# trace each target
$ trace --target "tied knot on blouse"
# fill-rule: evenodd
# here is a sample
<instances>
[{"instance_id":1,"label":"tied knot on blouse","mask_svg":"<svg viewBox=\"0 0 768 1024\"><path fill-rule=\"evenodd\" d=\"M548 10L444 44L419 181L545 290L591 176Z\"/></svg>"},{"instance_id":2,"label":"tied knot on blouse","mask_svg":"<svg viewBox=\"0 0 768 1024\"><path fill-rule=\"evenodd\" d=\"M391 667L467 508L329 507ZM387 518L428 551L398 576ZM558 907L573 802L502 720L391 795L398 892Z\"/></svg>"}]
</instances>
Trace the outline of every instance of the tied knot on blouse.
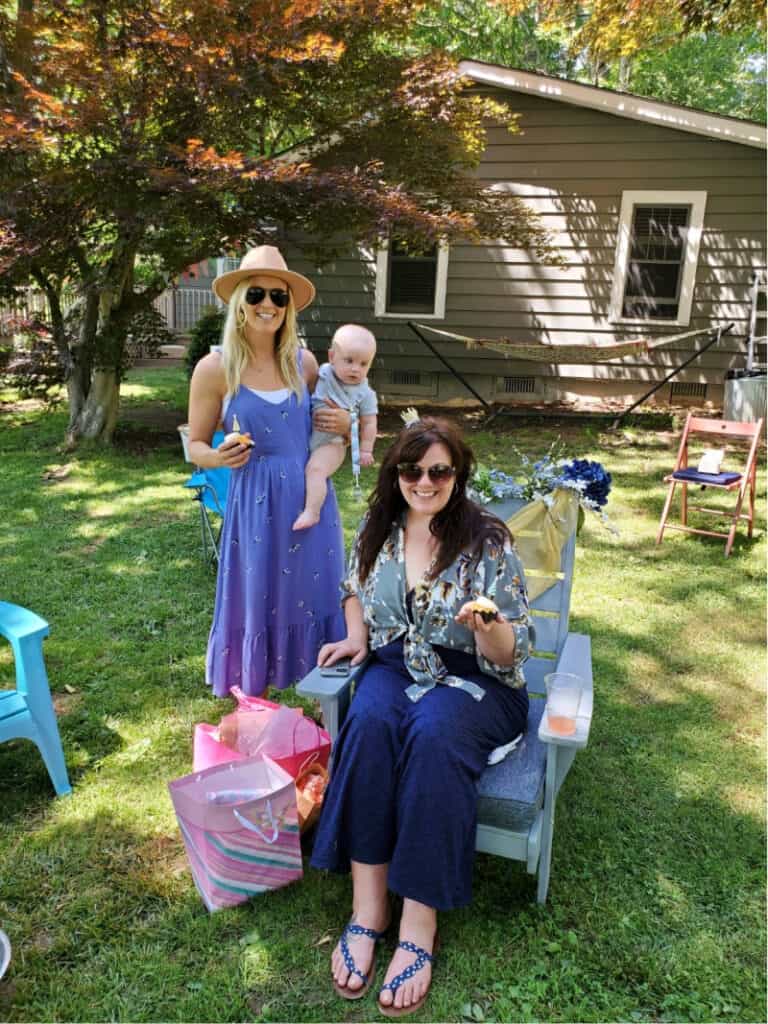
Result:
<instances>
[{"instance_id":1,"label":"tied knot on blouse","mask_svg":"<svg viewBox=\"0 0 768 1024\"><path fill-rule=\"evenodd\" d=\"M522 665L529 655L533 639L523 567L513 545L507 542L500 548L487 540L479 556L463 552L434 579L430 578L431 568L415 586L408 601L405 567L404 519L394 525L389 537L382 547L366 580L362 583L359 577L358 547L362 523L353 544L347 574L341 585L342 601L355 595L360 602L372 652L403 637L405 667L414 682L404 691L413 702L418 701L437 684L458 687L478 701L484 696L484 689L476 683L450 674L435 647L442 646L474 655L481 671L512 687L525 686ZM469 628L456 622L454 618L463 604L480 596L492 597L505 619L514 625L515 647L512 665L498 665L486 659L476 645L474 634Z\"/></svg>"}]
</instances>

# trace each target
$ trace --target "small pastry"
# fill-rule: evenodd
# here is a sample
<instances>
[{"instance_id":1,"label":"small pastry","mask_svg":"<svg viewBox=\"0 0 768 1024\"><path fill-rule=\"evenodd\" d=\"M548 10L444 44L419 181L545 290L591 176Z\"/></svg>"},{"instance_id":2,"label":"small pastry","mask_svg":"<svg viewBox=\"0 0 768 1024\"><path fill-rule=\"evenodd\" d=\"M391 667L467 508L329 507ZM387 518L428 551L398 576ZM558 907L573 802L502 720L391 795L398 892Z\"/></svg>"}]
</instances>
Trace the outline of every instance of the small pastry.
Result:
<instances>
[{"instance_id":1,"label":"small pastry","mask_svg":"<svg viewBox=\"0 0 768 1024\"><path fill-rule=\"evenodd\" d=\"M249 447L253 447L255 442L249 437L239 432L231 432L225 436L225 444L234 441L238 443Z\"/></svg>"},{"instance_id":2,"label":"small pastry","mask_svg":"<svg viewBox=\"0 0 768 1024\"><path fill-rule=\"evenodd\" d=\"M225 436L225 443L233 441L249 447L253 447L255 442L252 439L241 432L237 416L233 416L233 431L229 433Z\"/></svg>"},{"instance_id":3,"label":"small pastry","mask_svg":"<svg viewBox=\"0 0 768 1024\"><path fill-rule=\"evenodd\" d=\"M485 623L489 623L495 620L498 613L498 608L494 602L485 596L480 596L469 603L469 609L474 613L479 614Z\"/></svg>"}]
</instances>

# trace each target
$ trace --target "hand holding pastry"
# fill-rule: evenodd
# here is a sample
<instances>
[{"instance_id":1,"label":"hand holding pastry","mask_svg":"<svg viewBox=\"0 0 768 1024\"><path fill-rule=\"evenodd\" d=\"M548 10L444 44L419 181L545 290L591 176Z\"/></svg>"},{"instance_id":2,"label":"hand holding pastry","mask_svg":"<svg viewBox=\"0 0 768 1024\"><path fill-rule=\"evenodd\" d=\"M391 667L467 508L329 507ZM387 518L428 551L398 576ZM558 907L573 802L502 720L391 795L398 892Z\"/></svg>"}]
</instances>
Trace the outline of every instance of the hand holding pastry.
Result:
<instances>
[{"instance_id":1,"label":"hand holding pastry","mask_svg":"<svg viewBox=\"0 0 768 1024\"><path fill-rule=\"evenodd\" d=\"M233 418L233 430L227 434L217 450L222 455L222 466L228 468L239 468L248 462L250 451L254 444L249 432L242 432L236 414Z\"/></svg>"},{"instance_id":2,"label":"hand holding pastry","mask_svg":"<svg viewBox=\"0 0 768 1024\"><path fill-rule=\"evenodd\" d=\"M490 632L495 623L506 621L500 613L495 603L487 597L481 596L463 605L456 616L456 621L473 631L479 631L485 633Z\"/></svg>"},{"instance_id":3,"label":"hand holding pastry","mask_svg":"<svg viewBox=\"0 0 768 1024\"><path fill-rule=\"evenodd\" d=\"M254 443L248 434L241 434L237 432L228 433L216 450L221 458L220 468L228 468L232 469L239 468L247 464Z\"/></svg>"},{"instance_id":4,"label":"hand holding pastry","mask_svg":"<svg viewBox=\"0 0 768 1024\"><path fill-rule=\"evenodd\" d=\"M254 447L254 442L248 433L244 433L233 431L226 435L223 444L231 443L235 443L249 447Z\"/></svg>"}]
</instances>

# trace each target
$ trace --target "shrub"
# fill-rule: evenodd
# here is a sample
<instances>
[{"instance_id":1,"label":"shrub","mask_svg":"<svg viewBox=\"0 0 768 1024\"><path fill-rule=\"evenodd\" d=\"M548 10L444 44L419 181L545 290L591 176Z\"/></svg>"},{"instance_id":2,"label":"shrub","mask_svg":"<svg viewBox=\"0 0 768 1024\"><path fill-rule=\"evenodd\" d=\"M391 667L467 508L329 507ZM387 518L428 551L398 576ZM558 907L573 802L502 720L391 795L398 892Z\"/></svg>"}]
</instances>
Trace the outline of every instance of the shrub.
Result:
<instances>
[{"instance_id":1,"label":"shrub","mask_svg":"<svg viewBox=\"0 0 768 1024\"><path fill-rule=\"evenodd\" d=\"M60 387L65 379L65 369L48 327L44 322L34 317L19 317L6 319L2 332L5 336L0 346L0 377L11 386L17 388L22 398L34 398L50 406L61 400Z\"/></svg>"},{"instance_id":2,"label":"shrub","mask_svg":"<svg viewBox=\"0 0 768 1024\"><path fill-rule=\"evenodd\" d=\"M0 326L0 378L10 386L17 388L22 398L34 398L51 406L61 399L60 387L65 381L66 375L64 362L57 348L49 325L41 317L20 315L5 318ZM135 314L132 319L122 352L119 369L121 376L138 358L159 357L161 345L174 343L174 338L161 314L152 306ZM75 334L82 311L80 304L75 304L67 312L65 318L65 330L68 340Z\"/></svg>"},{"instance_id":3,"label":"shrub","mask_svg":"<svg viewBox=\"0 0 768 1024\"><path fill-rule=\"evenodd\" d=\"M212 345L220 344L225 315L225 310L210 306L204 309L190 333L190 340L185 359L187 375L191 376L198 361L209 352Z\"/></svg>"},{"instance_id":4,"label":"shrub","mask_svg":"<svg viewBox=\"0 0 768 1024\"><path fill-rule=\"evenodd\" d=\"M128 368L137 360L141 358L159 358L161 346L175 343L175 337L169 329L163 316L154 306L149 306L134 315L131 320L124 351L124 368Z\"/></svg>"}]
</instances>

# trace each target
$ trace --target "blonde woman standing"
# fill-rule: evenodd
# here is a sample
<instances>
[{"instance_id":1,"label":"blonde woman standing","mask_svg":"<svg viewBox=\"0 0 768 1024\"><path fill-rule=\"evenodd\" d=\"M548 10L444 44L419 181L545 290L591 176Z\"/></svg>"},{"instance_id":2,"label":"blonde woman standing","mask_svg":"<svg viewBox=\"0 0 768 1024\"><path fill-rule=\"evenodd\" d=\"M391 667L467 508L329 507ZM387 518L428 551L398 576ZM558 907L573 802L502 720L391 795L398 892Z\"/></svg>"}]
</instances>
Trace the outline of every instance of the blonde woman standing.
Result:
<instances>
[{"instance_id":1,"label":"blonde woman standing","mask_svg":"<svg viewBox=\"0 0 768 1024\"><path fill-rule=\"evenodd\" d=\"M246 253L239 270L220 275L213 283L214 292L228 304L221 349L199 360L190 383L189 438L191 459L202 467L232 469L222 534L214 616L207 652L207 681L217 696L225 696L235 684L249 694L259 694L269 685L285 689L313 667L321 645L345 635L337 589L343 573L343 544L336 497L331 491L318 524L298 534L291 527L304 504L304 474L312 423L309 394L314 390L318 369L316 358L300 345L295 314L312 303L316 292L310 280L288 269L280 251L272 246L260 246ZM316 428L346 435L349 427L349 414L330 407L315 412ZM214 450L210 444L220 422L228 438Z\"/></svg>"}]
</instances>

